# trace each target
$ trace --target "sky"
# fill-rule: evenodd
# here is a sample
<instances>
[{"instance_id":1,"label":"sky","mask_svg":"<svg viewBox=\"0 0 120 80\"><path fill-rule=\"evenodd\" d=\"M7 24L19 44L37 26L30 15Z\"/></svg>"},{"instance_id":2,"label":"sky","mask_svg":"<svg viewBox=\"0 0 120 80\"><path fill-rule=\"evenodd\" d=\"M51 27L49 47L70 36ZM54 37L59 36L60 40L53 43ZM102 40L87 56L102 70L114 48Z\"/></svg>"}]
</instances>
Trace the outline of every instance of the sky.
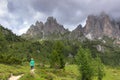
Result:
<instances>
[{"instance_id":1,"label":"sky","mask_svg":"<svg viewBox=\"0 0 120 80\"><path fill-rule=\"evenodd\" d=\"M20 35L26 32L30 26L30 25L35 24L36 21L40 21L45 22L47 18L47 17L52 16L57 19L58 23L62 24L64 27L70 29L68 30L72 30L74 29L80 24L84 25L86 22L87 16L91 14L97 15L101 13L102 12L104 12L115 18L119 18L120 16L120 0L0 0L0 24L6 28L7 28L13 31L15 34Z\"/></svg>"}]
</instances>

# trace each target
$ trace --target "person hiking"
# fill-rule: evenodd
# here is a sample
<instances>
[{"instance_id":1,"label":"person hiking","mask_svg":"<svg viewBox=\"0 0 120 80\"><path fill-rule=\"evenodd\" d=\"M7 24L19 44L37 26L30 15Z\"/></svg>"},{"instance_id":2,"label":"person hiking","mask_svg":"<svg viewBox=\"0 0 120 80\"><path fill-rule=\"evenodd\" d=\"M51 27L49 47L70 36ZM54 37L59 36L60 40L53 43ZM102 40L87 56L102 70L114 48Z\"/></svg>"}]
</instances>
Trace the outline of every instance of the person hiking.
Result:
<instances>
[{"instance_id":1,"label":"person hiking","mask_svg":"<svg viewBox=\"0 0 120 80\"><path fill-rule=\"evenodd\" d=\"M34 69L35 62L33 58L31 58L30 63L31 70Z\"/></svg>"}]
</instances>

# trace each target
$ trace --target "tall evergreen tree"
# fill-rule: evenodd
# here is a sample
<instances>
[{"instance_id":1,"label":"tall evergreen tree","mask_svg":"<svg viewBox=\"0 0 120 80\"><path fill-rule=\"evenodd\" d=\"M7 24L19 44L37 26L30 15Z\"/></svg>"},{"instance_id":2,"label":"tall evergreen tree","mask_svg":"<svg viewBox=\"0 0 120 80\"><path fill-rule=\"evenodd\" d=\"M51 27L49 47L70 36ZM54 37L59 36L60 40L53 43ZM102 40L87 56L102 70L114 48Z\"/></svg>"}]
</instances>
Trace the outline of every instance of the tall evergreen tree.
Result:
<instances>
[{"instance_id":1,"label":"tall evergreen tree","mask_svg":"<svg viewBox=\"0 0 120 80\"><path fill-rule=\"evenodd\" d=\"M92 80L92 79L94 75L94 73L92 65L92 58L90 54L90 51L87 49L80 48L76 56L77 63L79 67L79 71L81 74L81 80Z\"/></svg>"},{"instance_id":2,"label":"tall evergreen tree","mask_svg":"<svg viewBox=\"0 0 120 80\"><path fill-rule=\"evenodd\" d=\"M56 42L55 43L53 47L53 50L50 56L50 64L51 66L57 68L55 67L60 68L62 68L60 69L64 68L65 64L64 55L64 46L62 42L58 41Z\"/></svg>"},{"instance_id":3,"label":"tall evergreen tree","mask_svg":"<svg viewBox=\"0 0 120 80\"><path fill-rule=\"evenodd\" d=\"M98 80L102 80L105 74L104 71L104 67L100 59L101 58L97 58L97 65L98 63L97 68Z\"/></svg>"}]
</instances>

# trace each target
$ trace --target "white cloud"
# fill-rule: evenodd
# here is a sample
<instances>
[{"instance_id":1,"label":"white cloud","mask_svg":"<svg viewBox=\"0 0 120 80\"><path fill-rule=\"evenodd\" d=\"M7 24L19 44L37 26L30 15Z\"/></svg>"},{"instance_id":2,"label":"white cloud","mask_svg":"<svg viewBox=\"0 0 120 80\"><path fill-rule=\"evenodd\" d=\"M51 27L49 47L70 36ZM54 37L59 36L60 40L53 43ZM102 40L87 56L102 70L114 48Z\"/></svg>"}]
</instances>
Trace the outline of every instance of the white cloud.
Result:
<instances>
[{"instance_id":1,"label":"white cloud","mask_svg":"<svg viewBox=\"0 0 120 80\"><path fill-rule=\"evenodd\" d=\"M0 24L6 27L10 26L9 21L8 23L5 19L6 15L10 15L8 14L7 5L7 0L0 0Z\"/></svg>"},{"instance_id":2,"label":"white cloud","mask_svg":"<svg viewBox=\"0 0 120 80\"><path fill-rule=\"evenodd\" d=\"M36 12L34 16L33 15L33 19L36 21L37 20L45 21L47 15L44 14L40 12Z\"/></svg>"},{"instance_id":3,"label":"white cloud","mask_svg":"<svg viewBox=\"0 0 120 80\"><path fill-rule=\"evenodd\" d=\"M1 17L5 16L3 15L6 14L7 10L7 1L5 0L0 0L0 17Z\"/></svg>"},{"instance_id":4,"label":"white cloud","mask_svg":"<svg viewBox=\"0 0 120 80\"><path fill-rule=\"evenodd\" d=\"M26 32L31 24L30 24L26 21L24 21L22 25L19 26L19 29L15 28L14 27L14 32L18 34L16 35L20 35Z\"/></svg>"},{"instance_id":5,"label":"white cloud","mask_svg":"<svg viewBox=\"0 0 120 80\"><path fill-rule=\"evenodd\" d=\"M84 27L86 23L87 18L82 21L81 22L82 27Z\"/></svg>"}]
</instances>

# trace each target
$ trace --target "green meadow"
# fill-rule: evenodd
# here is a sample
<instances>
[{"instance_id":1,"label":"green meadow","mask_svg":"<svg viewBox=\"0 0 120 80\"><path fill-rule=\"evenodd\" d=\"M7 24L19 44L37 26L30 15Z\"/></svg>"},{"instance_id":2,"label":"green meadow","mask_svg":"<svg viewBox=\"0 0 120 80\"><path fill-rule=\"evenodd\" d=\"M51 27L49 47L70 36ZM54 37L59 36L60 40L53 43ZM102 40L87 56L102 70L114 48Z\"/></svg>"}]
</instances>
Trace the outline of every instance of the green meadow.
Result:
<instances>
[{"instance_id":1,"label":"green meadow","mask_svg":"<svg viewBox=\"0 0 120 80\"><path fill-rule=\"evenodd\" d=\"M25 74L18 80L79 80L78 78L80 74L79 74L77 65L66 65L64 69L54 69L49 67L49 65L45 65L44 67L39 66L41 65L36 65L35 68L35 74L31 74L30 72L30 68L28 63L27 63L23 65L10 65L0 64L0 80L6 80L10 77L11 73L16 76L20 75L21 74ZM115 68L107 66L104 67L105 71L105 75L103 79L104 80L120 80L120 67ZM97 79L95 76L93 80L97 80Z\"/></svg>"}]
</instances>

